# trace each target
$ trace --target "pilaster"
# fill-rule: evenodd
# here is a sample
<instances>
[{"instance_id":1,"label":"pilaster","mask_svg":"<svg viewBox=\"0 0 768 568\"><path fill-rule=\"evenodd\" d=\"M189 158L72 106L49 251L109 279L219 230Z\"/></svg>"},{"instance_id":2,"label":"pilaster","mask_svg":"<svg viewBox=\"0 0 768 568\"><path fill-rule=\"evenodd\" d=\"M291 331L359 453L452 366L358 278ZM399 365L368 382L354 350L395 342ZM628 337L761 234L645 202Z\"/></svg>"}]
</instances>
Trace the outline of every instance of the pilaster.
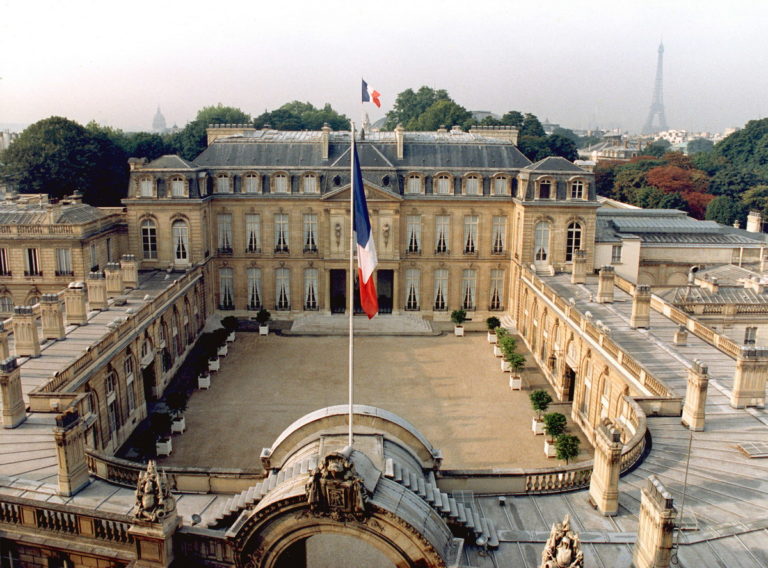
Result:
<instances>
[{"instance_id":1,"label":"pilaster","mask_svg":"<svg viewBox=\"0 0 768 568\"><path fill-rule=\"evenodd\" d=\"M608 265L601 268L599 273L597 299L597 303L613 303L614 299L614 289L615 271L613 266Z\"/></svg>"},{"instance_id":2,"label":"pilaster","mask_svg":"<svg viewBox=\"0 0 768 568\"><path fill-rule=\"evenodd\" d=\"M40 356L40 341L37 330L35 314L32 306L16 306L14 309L14 314L12 319L13 327L15 353L17 357L27 356L35 358Z\"/></svg>"},{"instance_id":3,"label":"pilaster","mask_svg":"<svg viewBox=\"0 0 768 568\"><path fill-rule=\"evenodd\" d=\"M749 406L761 408L765 407L765 399L766 379L768 379L768 348L753 348L741 347L741 353L736 360L736 370L734 384L730 403L733 408L743 408Z\"/></svg>"},{"instance_id":4,"label":"pilaster","mask_svg":"<svg viewBox=\"0 0 768 568\"><path fill-rule=\"evenodd\" d=\"M15 428L26 420L26 410L21 387L20 369L17 364L16 357L9 357L0 362L0 394L2 398L2 419L3 427L7 429Z\"/></svg>"},{"instance_id":5,"label":"pilaster","mask_svg":"<svg viewBox=\"0 0 768 568\"><path fill-rule=\"evenodd\" d=\"M0 321L0 361L4 361L6 359L10 356L9 343L8 339L9 331L5 329L4 325L2 321Z\"/></svg>"},{"instance_id":6,"label":"pilaster","mask_svg":"<svg viewBox=\"0 0 768 568\"><path fill-rule=\"evenodd\" d=\"M704 430L705 420L705 409L707 397L708 379L708 367L698 360L695 360L688 371L686 396L682 413L681 423L689 427L690 430L696 431L700 431Z\"/></svg>"},{"instance_id":7,"label":"pilaster","mask_svg":"<svg viewBox=\"0 0 768 568\"><path fill-rule=\"evenodd\" d=\"M590 500L599 511L605 516L615 516L618 512L618 488L621 465L621 455L623 447L621 440L620 431L600 425L595 431L595 447L593 471L590 482L589 495Z\"/></svg>"},{"instance_id":8,"label":"pilaster","mask_svg":"<svg viewBox=\"0 0 768 568\"><path fill-rule=\"evenodd\" d=\"M71 497L90 482L89 474L85 459L85 434L83 421L76 409L72 408L56 416L56 425L53 430L56 444L58 465L58 476L59 494Z\"/></svg>"},{"instance_id":9,"label":"pilaster","mask_svg":"<svg viewBox=\"0 0 768 568\"><path fill-rule=\"evenodd\" d=\"M641 491L641 502L637 540L633 552L633 567L638 568L668 568L670 564L673 534L677 512L673 505L673 499L659 480L653 475L648 478L646 486Z\"/></svg>"},{"instance_id":10,"label":"pilaster","mask_svg":"<svg viewBox=\"0 0 768 568\"><path fill-rule=\"evenodd\" d=\"M41 296L40 304L42 331L44 339L59 340L65 339L65 333L64 320L62 308L62 302L57 294L45 294Z\"/></svg>"},{"instance_id":11,"label":"pilaster","mask_svg":"<svg viewBox=\"0 0 768 568\"><path fill-rule=\"evenodd\" d=\"M649 285L638 285L634 293L630 322L631 328L650 328L650 311L651 289Z\"/></svg>"},{"instance_id":12,"label":"pilaster","mask_svg":"<svg viewBox=\"0 0 768 568\"><path fill-rule=\"evenodd\" d=\"M97 272L91 272L88 276L88 288L87 286L89 308L92 310L107 310L108 308L106 285L106 282L104 274Z\"/></svg>"}]
</instances>

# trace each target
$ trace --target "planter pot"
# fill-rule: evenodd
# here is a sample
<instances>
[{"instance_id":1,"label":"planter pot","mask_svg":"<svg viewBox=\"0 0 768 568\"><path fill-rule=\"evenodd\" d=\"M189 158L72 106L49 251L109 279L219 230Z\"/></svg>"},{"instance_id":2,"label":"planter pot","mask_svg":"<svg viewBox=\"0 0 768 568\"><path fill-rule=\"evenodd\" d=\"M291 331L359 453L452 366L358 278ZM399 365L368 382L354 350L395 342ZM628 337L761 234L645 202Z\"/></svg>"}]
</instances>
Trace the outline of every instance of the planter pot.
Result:
<instances>
[{"instance_id":1,"label":"planter pot","mask_svg":"<svg viewBox=\"0 0 768 568\"><path fill-rule=\"evenodd\" d=\"M511 367L509 362L504 360L503 359L500 363L501 370L504 372L511 372Z\"/></svg>"},{"instance_id":2,"label":"planter pot","mask_svg":"<svg viewBox=\"0 0 768 568\"><path fill-rule=\"evenodd\" d=\"M267 325L260 325L259 328L259 335L267 336L269 333L269 326Z\"/></svg>"},{"instance_id":3,"label":"planter pot","mask_svg":"<svg viewBox=\"0 0 768 568\"><path fill-rule=\"evenodd\" d=\"M210 378L210 374L207 374L203 375L199 375L197 380L198 382L198 389L209 389L210 387L211 382Z\"/></svg>"},{"instance_id":4,"label":"planter pot","mask_svg":"<svg viewBox=\"0 0 768 568\"><path fill-rule=\"evenodd\" d=\"M173 419L171 426L171 434L178 433L183 433L185 430L185 418L182 416Z\"/></svg>"},{"instance_id":5,"label":"planter pot","mask_svg":"<svg viewBox=\"0 0 768 568\"><path fill-rule=\"evenodd\" d=\"M487 339L490 344L496 344L497 342L497 337L495 333L489 331L487 334Z\"/></svg>"},{"instance_id":6,"label":"planter pot","mask_svg":"<svg viewBox=\"0 0 768 568\"><path fill-rule=\"evenodd\" d=\"M511 374L509 381L509 385L512 390L521 390L522 388L522 379L520 375Z\"/></svg>"},{"instance_id":7,"label":"planter pot","mask_svg":"<svg viewBox=\"0 0 768 568\"><path fill-rule=\"evenodd\" d=\"M545 455L549 458L557 458L556 446L555 441L545 440L544 451Z\"/></svg>"},{"instance_id":8,"label":"planter pot","mask_svg":"<svg viewBox=\"0 0 768 568\"><path fill-rule=\"evenodd\" d=\"M537 435L543 435L544 433L544 425L543 421L537 420L535 417L532 421L532 431Z\"/></svg>"},{"instance_id":9,"label":"planter pot","mask_svg":"<svg viewBox=\"0 0 768 568\"><path fill-rule=\"evenodd\" d=\"M237 332L233 331L228 334L226 341L229 342L234 342L236 337L236 333Z\"/></svg>"},{"instance_id":10,"label":"planter pot","mask_svg":"<svg viewBox=\"0 0 768 568\"><path fill-rule=\"evenodd\" d=\"M208 361L208 367L209 371L218 371L220 367L220 363L218 359L217 357L217 359Z\"/></svg>"},{"instance_id":11,"label":"planter pot","mask_svg":"<svg viewBox=\"0 0 768 568\"><path fill-rule=\"evenodd\" d=\"M455 336L464 336L464 330L463 326L455 326L454 331Z\"/></svg>"},{"instance_id":12,"label":"planter pot","mask_svg":"<svg viewBox=\"0 0 768 568\"><path fill-rule=\"evenodd\" d=\"M161 439L156 441L156 452L157 456L169 456L172 451L172 441L169 437L168 439Z\"/></svg>"},{"instance_id":13,"label":"planter pot","mask_svg":"<svg viewBox=\"0 0 768 568\"><path fill-rule=\"evenodd\" d=\"M500 348L496 345L494 345L493 350L494 356L498 357L502 357L503 354Z\"/></svg>"},{"instance_id":14,"label":"planter pot","mask_svg":"<svg viewBox=\"0 0 768 568\"><path fill-rule=\"evenodd\" d=\"M225 344L219 347L217 351L217 355L221 357L226 356L228 353L228 347L226 343Z\"/></svg>"}]
</instances>

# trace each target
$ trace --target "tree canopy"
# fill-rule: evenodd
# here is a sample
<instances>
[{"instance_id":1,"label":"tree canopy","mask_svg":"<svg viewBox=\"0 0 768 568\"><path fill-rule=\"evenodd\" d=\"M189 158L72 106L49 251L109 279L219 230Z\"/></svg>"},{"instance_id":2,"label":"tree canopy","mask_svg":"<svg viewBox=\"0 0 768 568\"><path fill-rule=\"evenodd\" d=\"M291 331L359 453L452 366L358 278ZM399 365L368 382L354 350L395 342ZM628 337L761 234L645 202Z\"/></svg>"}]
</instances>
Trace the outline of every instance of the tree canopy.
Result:
<instances>
[{"instance_id":1,"label":"tree canopy","mask_svg":"<svg viewBox=\"0 0 768 568\"><path fill-rule=\"evenodd\" d=\"M403 91L397 95L393 109L387 113L384 128L386 130L393 130L398 124L402 124L406 130L416 130L415 126L416 120L438 101L452 101L446 90L440 89L434 89L427 86L422 86L416 91L410 88Z\"/></svg>"},{"instance_id":2,"label":"tree canopy","mask_svg":"<svg viewBox=\"0 0 768 568\"><path fill-rule=\"evenodd\" d=\"M251 123L251 117L240 109L219 104L218 105L205 107L198 111L196 118L190 122L180 131L172 135L168 141L173 151L188 160L192 160L206 148L207 144L206 130L209 124L238 124Z\"/></svg>"},{"instance_id":3,"label":"tree canopy","mask_svg":"<svg viewBox=\"0 0 768 568\"><path fill-rule=\"evenodd\" d=\"M321 108L316 108L309 102L292 101L270 112L265 112L254 119L254 126L259 129L267 125L278 130L320 130L326 122L334 130L347 130L351 127L349 118L337 112L327 103Z\"/></svg>"}]
</instances>

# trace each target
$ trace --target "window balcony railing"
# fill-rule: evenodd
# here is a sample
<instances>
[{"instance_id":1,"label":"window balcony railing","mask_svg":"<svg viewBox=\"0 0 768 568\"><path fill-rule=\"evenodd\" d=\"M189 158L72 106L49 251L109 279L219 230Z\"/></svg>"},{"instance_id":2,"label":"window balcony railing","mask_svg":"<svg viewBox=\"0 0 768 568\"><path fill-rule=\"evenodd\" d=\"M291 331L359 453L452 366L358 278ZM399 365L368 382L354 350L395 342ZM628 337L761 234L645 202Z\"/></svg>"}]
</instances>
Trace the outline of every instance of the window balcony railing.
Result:
<instances>
[{"instance_id":1,"label":"window balcony railing","mask_svg":"<svg viewBox=\"0 0 768 568\"><path fill-rule=\"evenodd\" d=\"M60 270L56 270L55 273L56 276L74 276L74 271L70 270L64 271Z\"/></svg>"},{"instance_id":2,"label":"window balcony railing","mask_svg":"<svg viewBox=\"0 0 768 568\"><path fill-rule=\"evenodd\" d=\"M232 304L219 304L218 310L234 310L235 308L236 307Z\"/></svg>"},{"instance_id":3,"label":"window balcony railing","mask_svg":"<svg viewBox=\"0 0 768 568\"><path fill-rule=\"evenodd\" d=\"M0 276L12 276L12 271L8 270L0 270Z\"/></svg>"},{"instance_id":4,"label":"window balcony railing","mask_svg":"<svg viewBox=\"0 0 768 568\"><path fill-rule=\"evenodd\" d=\"M232 255L233 251L234 250L230 247L219 247L217 250L217 254L222 255Z\"/></svg>"},{"instance_id":5,"label":"window balcony railing","mask_svg":"<svg viewBox=\"0 0 768 568\"><path fill-rule=\"evenodd\" d=\"M39 271L31 271L25 270L23 274L27 277L34 277L43 276L43 272L38 270Z\"/></svg>"},{"instance_id":6,"label":"window balcony railing","mask_svg":"<svg viewBox=\"0 0 768 568\"><path fill-rule=\"evenodd\" d=\"M465 248L463 252L464 255L477 255L477 249L475 248L471 248L465 247Z\"/></svg>"},{"instance_id":7,"label":"window balcony railing","mask_svg":"<svg viewBox=\"0 0 768 568\"><path fill-rule=\"evenodd\" d=\"M289 248L286 246L276 246L274 250L275 255L276 254L289 254Z\"/></svg>"},{"instance_id":8,"label":"window balcony railing","mask_svg":"<svg viewBox=\"0 0 768 568\"><path fill-rule=\"evenodd\" d=\"M407 247L405 251L406 256L407 255L421 255L422 251L420 247Z\"/></svg>"},{"instance_id":9,"label":"window balcony railing","mask_svg":"<svg viewBox=\"0 0 768 568\"><path fill-rule=\"evenodd\" d=\"M303 249L304 254L317 254L318 250L317 246L305 246Z\"/></svg>"},{"instance_id":10,"label":"window balcony railing","mask_svg":"<svg viewBox=\"0 0 768 568\"><path fill-rule=\"evenodd\" d=\"M436 248L435 251L435 255L450 255L450 253L449 249L445 248Z\"/></svg>"},{"instance_id":11,"label":"window balcony railing","mask_svg":"<svg viewBox=\"0 0 768 568\"><path fill-rule=\"evenodd\" d=\"M261 252L261 248L259 247L247 247L245 251L247 253L251 253L260 254Z\"/></svg>"}]
</instances>

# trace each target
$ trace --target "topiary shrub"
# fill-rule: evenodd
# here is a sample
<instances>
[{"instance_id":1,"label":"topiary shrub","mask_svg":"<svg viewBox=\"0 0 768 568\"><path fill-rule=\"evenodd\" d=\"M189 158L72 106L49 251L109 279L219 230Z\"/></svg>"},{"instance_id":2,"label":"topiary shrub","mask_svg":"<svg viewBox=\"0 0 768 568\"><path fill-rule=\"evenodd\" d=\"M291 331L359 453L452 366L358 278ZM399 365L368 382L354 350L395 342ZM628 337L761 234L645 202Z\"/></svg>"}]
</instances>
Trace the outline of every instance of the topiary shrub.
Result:
<instances>
[{"instance_id":1,"label":"topiary shrub","mask_svg":"<svg viewBox=\"0 0 768 568\"><path fill-rule=\"evenodd\" d=\"M552 412L554 413L549 413L543 416L545 433L551 441L553 441L563 434L565 430L567 422L566 416L558 412Z\"/></svg>"},{"instance_id":2,"label":"topiary shrub","mask_svg":"<svg viewBox=\"0 0 768 568\"><path fill-rule=\"evenodd\" d=\"M463 309L454 310L451 314L451 321L457 326L461 326L467 318L466 311Z\"/></svg>"},{"instance_id":3,"label":"topiary shrub","mask_svg":"<svg viewBox=\"0 0 768 568\"><path fill-rule=\"evenodd\" d=\"M255 317L260 326L265 326L271 319L271 313L267 310L262 308L256 315Z\"/></svg>"},{"instance_id":4,"label":"topiary shrub","mask_svg":"<svg viewBox=\"0 0 768 568\"><path fill-rule=\"evenodd\" d=\"M523 354L515 352L505 356L506 361L510 364L510 368L512 372L517 373L521 372L525 368L526 360Z\"/></svg>"},{"instance_id":5,"label":"topiary shrub","mask_svg":"<svg viewBox=\"0 0 768 568\"><path fill-rule=\"evenodd\" d=\"M529 397L533 410L537 412L537 418L540 419L542 414L548 407L552 400L552 398L546 390L537 390L530 393Z\"/></svg>"},{"instance_id":6,"label":"topiary shrub","mask_svg":"<svg viewBox=\"0 0 768 568\"><path fill-rule=\"evenodd\" d=\"M486 319L486 321L487 329L492 332L495 332L496 329L500 327L501 323L499 319L499 318L492 316Z\"/></svg>"},{"instance_id":7,"label":"topiary shrub","mask_svg":"<svg viewBox=\"0 0 768 568\"><path fill-rule=\"evenodd\" d=\"M223 318L221 322L222 326L226 329L228 333L230 333L237 330L239 325L239 320L234 316L228 316Z\"/></svg>"},{"instance_id":8,"label":"topiary shrub","mask_svg":"<svg viewBox=\"0 0 768 568\"><path fill-rule=\"evenodd\" d=\"M578 437L574 435L562 434L557 439L555 445L557 458L563 460L568 464L570 460L578 456L580 451L579 447L580 445L580 441Z\"/></svg>"}]
</instances>

